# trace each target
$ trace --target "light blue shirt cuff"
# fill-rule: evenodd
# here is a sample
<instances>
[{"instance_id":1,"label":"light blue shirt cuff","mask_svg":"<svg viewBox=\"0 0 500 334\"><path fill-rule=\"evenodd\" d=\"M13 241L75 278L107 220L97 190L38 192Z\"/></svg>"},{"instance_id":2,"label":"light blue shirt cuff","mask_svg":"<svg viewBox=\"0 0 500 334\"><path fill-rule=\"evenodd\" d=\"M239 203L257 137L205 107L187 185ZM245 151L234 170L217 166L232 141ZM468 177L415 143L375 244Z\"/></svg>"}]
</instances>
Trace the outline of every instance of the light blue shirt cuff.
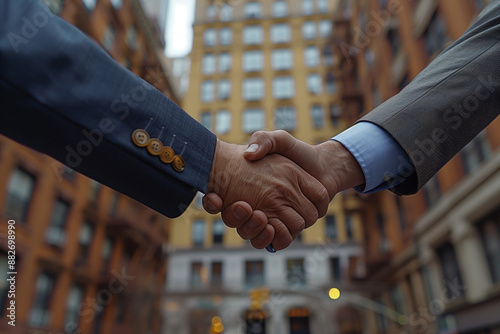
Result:
<instances>
[{"instance_id":1,"label":"light blue shirt cuff","mask_svg":"<svg viewBox=\"0 0 500 334\"><path fill-rule=\"evenodd\" d=\"M399 144L382 128L370 122L360 122L331 139L341 143L355 158L361 167L365 177L365 184L354 189L362 193L371 193L391 188L403 182L405 178L412 174L414 169L407 154L403 150Z\"/></svg>"}]
</instances>

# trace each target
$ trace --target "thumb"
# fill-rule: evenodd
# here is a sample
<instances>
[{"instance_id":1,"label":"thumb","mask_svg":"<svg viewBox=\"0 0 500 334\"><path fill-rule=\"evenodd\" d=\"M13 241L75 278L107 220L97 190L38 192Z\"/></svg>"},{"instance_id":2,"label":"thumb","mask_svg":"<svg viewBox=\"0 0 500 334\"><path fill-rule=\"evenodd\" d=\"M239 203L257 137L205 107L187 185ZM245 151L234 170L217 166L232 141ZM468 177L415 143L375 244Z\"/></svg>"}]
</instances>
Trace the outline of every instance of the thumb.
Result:
<instances>
[{"instance_id":1,"label":"thumb","mask_svg":"<svg viewBox=\"0 0 500 334\"><path fill-rule=\"evenodd\" d=\"M275 153L281 154L294 146L295 138L285 131L282 130L272 131L273 132L263 131L255 132L250 138L248 147L244 153L245 158L252 161L259 160L268 155Z\"/></svg>"},{"instance_id":2,"label":"thumb","mask_svg":"<svg viewBox=\"0 0 500 334\"><path fill-rule=\"evenodd\" d=\"M214 214L218 213L222 211L223 203L223 201L218 194L214 193L209 193L204 196L202 201L204 209L209 213Z\"/></svg>"}]
</instances>

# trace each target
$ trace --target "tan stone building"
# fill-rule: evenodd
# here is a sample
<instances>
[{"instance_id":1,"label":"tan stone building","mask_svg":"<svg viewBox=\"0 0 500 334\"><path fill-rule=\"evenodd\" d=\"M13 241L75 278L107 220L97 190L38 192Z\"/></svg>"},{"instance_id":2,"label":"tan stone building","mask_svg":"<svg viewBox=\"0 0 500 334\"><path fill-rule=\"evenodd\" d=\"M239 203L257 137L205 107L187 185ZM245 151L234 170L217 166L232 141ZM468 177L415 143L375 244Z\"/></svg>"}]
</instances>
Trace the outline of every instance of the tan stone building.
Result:
<instances>
[{"instance_id":1,"label":"tan stone building","mask_svg":"<svg viewBox=\"0 0 500 334\"><path fill-rule=\"evenodd\" d=\"M253 131L283 129L311 144L325 141L346 127L339 112L341 99L338 78L338 58L333 52L329 37L338 24L333 19L338 1L327 0L223 1L197 0L196 5L190 84L182 105L184 109L224 141L245 145ZM359 329L359 321L350 319L341 332L337 317L344 313L359 315L359 310L342 309L343 301L334 302L328 298L328 289L332 287L349 290L346 272L354 271L360 251L358 246L363 234L356 198L350 191L337 196L331 203L327 216L301 234L288 249L274 254L254 249L233 230L225 229L220 217L208 215L202 210L200 196L182 218L173 221L171 226L165 333L204 333L210 326L211 317L219 315L228 333L312 333L343 332L354 322L353 328ZM263 288L271 293L258 302L259 291L255 288Z\"/></svg>"},{"instance_id":2,"label":"tan stone building","mask_svg":"<svg viewBox=\"0 0 500 334\"><path fill-rule=\"evenodd\" d=\"M4 137L0 138L0 333L160 333L162 327L161 300L166 273L166 259L163 247L168 237L168 227L164 217L140 204L67 168L49 157L28 149ZM51 9L63 18L80 28L102 46L119 62L154 85L171 98L175 99L160 61L163 46L146 19L139 2L135 0L76 0L70 1L46 0ZM7 297L10 290L6 275L9 270L8 243L8 221L15 221L16 263L15 298ZM16 327L8 325L10 311L5 309L12 299L16 302Z\"/></svg>"}]
</instances>

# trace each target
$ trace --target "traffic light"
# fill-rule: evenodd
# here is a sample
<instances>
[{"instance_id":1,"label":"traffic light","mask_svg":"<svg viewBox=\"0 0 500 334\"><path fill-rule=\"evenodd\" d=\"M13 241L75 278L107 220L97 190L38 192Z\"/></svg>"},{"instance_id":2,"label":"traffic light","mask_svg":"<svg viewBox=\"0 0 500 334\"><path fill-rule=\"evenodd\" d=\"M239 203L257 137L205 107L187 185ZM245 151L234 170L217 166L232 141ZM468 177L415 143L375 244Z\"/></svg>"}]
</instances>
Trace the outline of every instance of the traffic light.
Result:
<instances>
[{"instance_id":1,"label":"traffic light","mask_svg":"<svg viewBox=\"0 0 500 334\"><path fill-rule=\"evenodd\" d=\"M223 333L224 329L224 326L220 317L216 316L215 315L212 319L212 323L210 331L210 334L216 334Z\"/></svg>"},{"instance_id":2,"label":"traffic light","mask_svg":"<svg viewBox=\"0 0 500 334\"><path fill-rule=\"evenodd\" d=\"M249 292L249 297L251 302L250 305L250 309L253 310L257 310L261 309L264 303L268 300L269 300L269 290L266 288L256 288L258 289L254 289Z\"/></svg>"}]
</instances>

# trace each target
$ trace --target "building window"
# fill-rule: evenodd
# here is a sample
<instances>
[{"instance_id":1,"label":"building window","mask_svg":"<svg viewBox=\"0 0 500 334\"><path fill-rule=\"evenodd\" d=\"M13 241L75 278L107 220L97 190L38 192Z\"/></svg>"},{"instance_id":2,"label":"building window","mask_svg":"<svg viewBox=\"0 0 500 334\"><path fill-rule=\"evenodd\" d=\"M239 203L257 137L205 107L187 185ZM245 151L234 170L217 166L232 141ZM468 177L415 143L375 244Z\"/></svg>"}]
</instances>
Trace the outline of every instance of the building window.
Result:
<instances>
[{"instance_id":1,"label":"building window","mask_svg":"<svg viewBox=\"0 0 500 334\"><path fill-rule=\"evenodd\" d=\"M214 54L210 53L204 55L202 61L202 72L207 75L209 75L215 73L216 65L216 58Z\"/></svg>"},{"instance_id":2,"label":"building window","mask_svg":"<svg viewBox=\"0 0 500 334\"><path fill-rule=\"evenodd\" d=\"M221 53L219 56L219 72L223 73L227 72L231 69L232 63L232 58L230 53Z\"/></svg>"},{"instance_id":3,"label":"building window","mask_svg":"<svg viewBox=\"0 0 500 334\"><path fill-rule=\"evenodd\" d=\"M347 215L345 216L345 220L346 232L347 240L352 240L354 236L353 226L352 217L351 215Z\"/></svg>"},{"instance_id":4,"label":"building window","mask_svg":"<svg viewBox=\"0 0 500 334\"><path fill-rule=\"evenodd\" d=\"M302 0L302 10L303 14L308 15L313 13L314 11L314 5L313 0Z\"/></svg>"},{"instance_id":5,"label":"building window","mask_svg":"<svg viewBox=\"0 0 500 334\"><path fill-rule=\"evenodd\" d=\"M76 327L80 322L80 312L82 309L82 303L84 295L84 290L82 286L74 284L71 288L68 294L66 302L66 309L65 322L66 326Z\"/></svg>"},{"instance_id":6,"label":"building window","mask_svg":"<svg viewBox=\"0 0 500 334\"><path fill-rule=\"evenodd\" d=\"M204 102L212 102L214 99L214 85L213 81L208 80L210 81L205 81L202 83L201 90L201 101Z\"/></svg>"},{"instance_id":7,"label":"building window","mask_svg":"<svg viewBox=\"0 0 500 334\"><path fill-rule=\"evenodd\" d=\"M407 314L407 312L405 304L404 297L401 290L399 286L397 286L392 289L390 293L392 301L395 311L399 313L400 314Z\"/></svg>"},{"instance_id":8,"label":"building window","mask_svg":"<svg viewBox=\"0 0 500 334\"><path fill-rule=\"evenodd\" d=\"M423 35L427 51L430 57L441 51L449 40L446 30L446 25L442 18L438 13L436 10L428 26Z\"/></svg>"},{"instance_id":9,"label":"building window","mask_svg":"<svg viewBox=\"0 0 500 334\"><path fill-rule=\"evenodd\" d=\"M263 30L261 26L255 25L251 25L253 26L246 26L243 30L243 43L247 45L258 44L262 43L263 39Z\"/></svg>"},{"instance_id":10,"label":"building window","mask_svg":"<svg viewBox=\"0 0 500 334\"><path fill-rule=\"evenodd\" d=\"M109 51L111 51L113 49L115 41L115 29L113 25L111 24L109 24L104 33L104 35L102 41L103 47Z\"/></svg>"},{"instance_id":11,"label":"building window","mask_svg":"<svg viewBox=\"0 0 500 334\"><path fill-rule=\"evenodd\" d=\"M317 0L318 11L321 13L327 13L329 10L329 5L328 0Z\"/></svg>"},{"instance_id":12,"label":"building window","mask_svg":"<svg viewBox=\"0 0 500 334\"><path fill-rule=\"evenodd\" d=\"M485 132L481 132L470 142L463 148L461 152L464 169L465 173L468 174L475 170L481 163L489 157L491 153L491 149L488 142Z\"/></svg>"},{"instance_id":13,"label":"building window","mask_svg":"<svg viewBox=\"0 0 500 334\"><path fill-rule=\"evenodd\" d=\"M30 202L31 201L36 178L21 168L17 168L10 176L7 187L7 197L5 211L5 215L14 220L25 222L26 220Z\"/></svg>"},{"instance_id":14,"label":"building window","mask_svg":"<svg viewBox=\"0 0 500 334\"><path fill-rule=\"evenodd\" d=\"M7 306L8 296L9 289L10 285L7 281L8 277L6 272L10 272L7 253L0 252L0 315L2 315Z\"/></svg>"},{"instance_id":15,"label":"building window","mask_svg":"<svg viewBox=\"0 0 500 334\"><path fill-rule=\"evenodd\" d=\"M198 246L200 246L204 244L205 238L205 222L202 220L195 220L193 224L192 234L193 244L193 245Z\"/></svg>"},{"instance_id":16,"label":"building window","mask_svg":"<svg viewBox=\"0 0 500 334\"><path fill-rule=\"evenodd\" d=\"M280 23L278 24L274 24L271 28L271 42L276 43L285 43L290 41L291 37L291 30L289 24L285 23Z\"/></svg>"},{"instance_id":17,"label":"building window","mask_svg":"<svg viewBox=\"0 0 500 334\"><path fill-rule=\"evenodd\" d=\"M242 90L243 88L242 95L244 100L247 101L255 101L263 99L264 95L264 83L262 79L260 78L248 78L250 79L246 79L243 81Z\"/></svg>"},{"instance_id":18,"label":"building window","mask_svg":"<svg viewBox=\"0 0 500 334\"><path fill-rule=\"evenodd\" d=\"M53 13L56 15L59 15L62 9L63 5L63 0L44 0L44 1L47 6L51 11Z\"/></svg>"},{"instance_id":19,"label":"building window","mask_svg":"<svg viewBox=\"0 0 500 334\"><path fill-rule=\"evenodd\" d=\"M215 220L212 227L213 233L213 244L215 244L219 245L223 243L223 239L225 230L225 226L222 220Z\"/></svg>"},{"instance_id":20,"label":"building window","mask_svg":"<svg viewBox=\"0 0 500 334\"><path fill-rule=\"evenodd\" d=\"M136 27L133 25L127 29L127 33L126 37L127 43L130 49L135 50L137 50L139 46L138 36L138 32Z\"/></svg>"},{"instance_id":21,"label":"building window","mask_svg":"<svg viewBox=\"0 0 500 334\"><path fill-rule=\"evenodd\" d=\"M338 127L339 125L339 121L341 117L341 107L335 104L331 104L333 105L330 105L330 120L332 124L333 127Z\"/></svg>"},{"instance_id":22,"label":"building window","mask_svg":"<svg viewBox=\"0 0 500 334\"><path fill-rule=\"evenodd\" d=\"M243 60L242 58L243 66L243 70L246 72L255 72L263 70L264 60L262 51L255 50L257 51L247 51L243 53Z\"/></svg>"},{"instance_id":23,"label":"building window","mask_svg":"<svg viewBox=\"0 0 500 334\"><path fill-rule=\"evenodd\" d=\"M228 100L231 94L231 81L227 79L223 79L219 81L218 88L218 94L219 100Z\"/></svg>"},{"instance_id":24,"label":"building window","mask_svg":"<svg viewBox=\"0 0 500 334\"><path fill-rule=\"evenodd\" d=\"M332 48L330 45L325 45L323 49L323 62L325 66L331 66L334 64L335 60ZM334 76L330 73L327 73L327 77L332 77Z\"/></svg>"},{"instance_id":25,"label":"building window","mask_svg":"<svg viewBox=\"0 0 500 334\"><path fill-rule=\"evenodd\" d=\"M322 78L317 74L311 74L307 76L306 81L307 91L313 94L318 95L322 93Z\"/></svg>"},{"instance_id":26,"label":"building window","mask_svg":"<svg viewBox=\"0 0 500 334\"><path fill-rule=\"evenodd\" d=\"M212 131L212 113L210 112L202 112L201 115L201 124L207 128L208 130Z\"/></svg>"},{"instance_id":27,"label":"building window","mask_svg":"<svg viewBox=\"0 0 500 334\"><path fill-rule=\"evenodd\" d=\"M394 196L398 213L398 218L400 225L401 231L403 232L406 230L407 226L405 212L401 198L398 196Z\"/></svg>"},{"instance_id":28,"label":"building window","mask_svg":"<svg viewBox=\"0 0 500 334\"><path fill-rule=\"evenodd\" d=\"M275 117L274 121L275 125L275 129L280 129L285 130L292 131L296 129L296 113L294 108L292 107L277 107L275 110Z\"/></svg>"},{"instance_id":29,"label":"building window","mask_svg":"<svg viewBox=\"0 0 500 334\"><path fill-rule=\"evenodd\" d=\"M231 115L229 111L227 110L222 110L217 113L216 118L215 130L217 134L224 134L228 133L231 129Z\"/></svg>"},{"instance_id":30,"label":"building window","mask_svg":"<svg viewBox=\"0 0 500 334\"><path fill-rule=\"evenodd\" d=\"M51 301L51 297L55 280L53 276L43 271L38 277L36 283L36 287L33 306L31 310L29 324L33 327L37 327L41 328L45 327L49 324L50 318L50 313L49 306Z\"/></svg>"},{"instance_id":31,"label":"building window","mask_svg":"<svg viewBox=\"0 0 500 334\"><path fill-rule=\"evenodd\" d=\"M319 52L317 47L313 46L309 46L304 49L304 57L305 65L308 67L315 67L319 66Z\"/></svg>"},{"instance_id":32,"label":"building window","mask_svg":"<svg viewBox=\"0 0 500 334\"><path fill-rule=\"evenodd\" d=\"M373 106L376 107L382 103L383 101L383 100L382 96L377 86L374 84L372 88L372 98Z\"/></svg>"},{"instance_id":33,"label":"building window","mask_svg":"<svg viewBox=\"0 0 500 334\"><path fill-rule=\"evenodd\" d=\"M330 258L330 270L331 280L334 282L341 282L342 278L341 270L340 259L339 257L332 257L334 258Z\"/></svg>"},{"instance_id":34,"label":"building window","mask_svg":"<svg viewBox=\"0 0 500 334\"><path fill-rule=\"evenodd\" d=\"M263 130L265 127L265 118L264 113L262 109L247 109L243 111L242 124L242 128L243 132L248 133L252 133L256 131Z\"/></svg>"},{"instance_id":35,"label":"building window","mask_svg":"<svg viewBox=\"0 0 500 334\"><path fill-rule=\"evenodd\" d=\"M230 45L233 41L233 32L231 28L225 27L220 30L220 41L221 45Z\"/></svg>"},{"instance_id":36,"label":"building window","mask_svg":"<svg viewBox=\"0 0 500 334\"><path fill-rule=\"evenodd\" d=\"M291 77L276 77L273 81L273 97L276 99L289 99L294 97L295 95L295 88L294 79Z\"/></svg>"},{"instance_id":37,"label":"building window","mask_svg":"<svg viewBox=\"0 0 500 334\"><path fill-rule=\"evenodd\" d=\"M305 39L314 39L316 36L316 25L314 21L307 21L303 23L302 30L302 37Z\"/></svg>"},{"instance_id":38,"label":"building window","mask_svg":"<svg viewBox=\"0 0 500 334\"><path fill-rule=\"evenodd\" d=\"M191 277L190 284L192 288L198 288L202 287L203 282L204 268L201 262L193 262L191 265Z\"/></svg>"},{"instance_id":39,"label":"building window","mask_svg":"<svg viewBox=\"0 0 500 334\"><path fill-rule=\"evenodd\" d=\"M249 2L245 4L244 9L244 17L247 18L260 18L262 15L262 7L260 2L253 1L255 2Z\"/></svg>"},{"instance_id":40,"label":"building window","mask_svg":"<svg viewBox=\"0 0 500 334\"><path fill-rule=\"evenodd\" d=\"M108 237L105 238L102 248L101 253L102 262L103 260L102 272L106 272L108 269L112 254L113 248L113 242L112 238L108 236Z\"/></svg>"},{"instance_id":41,"label":"building window","mask_svg":"<svg viewBox=\"0 0 500 334\"><path fill-rule=\"evenodd\" d=\"M366 62L368 69L372 69L375 64L375 60L376 60L374 52L370 49L368 49L364 51L365 62Z\"/></svg>"},{"instance_id":42,"label":"building window","mask_svg":"<svg viewBox=\"0 0 500 334\"><path fill-rule=\"evenodd\" d=\"M476 7L476 11L478 12L482 10L485 7L489 0L475 0L474 2Z\"/></svg>"},{"instance_id":43,"label":"building window","mask_svg":"<svg viewBox=\"0 0 500 334\"><path fill-rule=\"evenodd\" d=\"M336 216L332 215L327 215L326 218L326 237L327 241L336 241L338 236L336 220Z\"/></svg>"},{"instance_id":44,"label":"building window","mask_svg":"<svg viewBox=\"0 0 500 334\"><path fill-rule=\"evenodd\" d=\"M84 222L80 228L79 237L78 242L79 240L78 264L82 264L86 262L89 254L93 236L94 229L93 225L88 222Z\"/></svg>"},{"instance_id":45,"label":"building window","mask_svg":"<svg viewBox=\"0 0 500 334\"><path fill-rule=\"evenodd\" d=\"M380 297L380 296L376 298L377 312L376 310L377 325L377 329L381 332L385 332L389 326L387 317L385 314L386 310L386 306L382 297Z\"/></svg>"},{"instance_id":46,"label":"building window","mask_svg":"<svg viewBox=\"0 0 500 334\"><path fill-rule=\"evenodd\" d=\"M332 22L329 20L321 20L319 23L319 31L321 36L325 38L329 37L331 35L332 29Z\"/></svg>"},{"instance_id":47,"label":"building window","mask_svg":"<svg viewBox=\"0 0 500 334\"><path fill-rule=\"evenodd\" d=\"M97 200L101 189L101 185L99 182L92 179L90 179L90 188L88 200L92 203L95 204Z\"/></svg>"},{"instance_id":48,"label":"building window","mask_svg":"<svg viewBox=\"0 0 500 334\"><path fill-rule=\"evenodd\" d=\"M455 287L459 287L463 285L460 271L456 257L455 251L453 245L447 241L445 244L436 249L436 252L440 261L444 280L444 286L446 295L449 299L458 297L464 294L464 290L457 288L451 289L449 288L450 286Z\"/></svg>"},{"instance_id":49,"label":"building window","mask_svg":"<svg viewBox=\"0 0 500 334\"><path fill-rule=\"evenodd\" d=\"M212 22L216 20L217 18L217 10L216 6L212 4L213 5L209 5L206 9L206 18L208 22Z\"/></svg>"},{"instance_id":50,"label":"building window","mask_svg":"<svg viewBox=\"0 0 500 334\"><path fill-rule=\"evenodd\" d=\"M220 20L223 22L227 22L232 20L233 18L233 6L229 4L223 4L220 10Z\"/></svg>"},{"instance_id":51,"label":"building window","mask_svg":"<svg viewBox=\"0 0 500 334\"><path fill-rule=\"evenodd\" d=\"M250 288L262 286L264 285L264 272L263 261L259 260L254 261L246 261L245 266L245 284L246 288Z\"/></svg>"},{"instance_id":52,"label":"building window","mask_svg":"<svg viewBox=\"0 0 500 334\"><path fill-rule=\"evenodd\" d=\"M304 259L300 258L295 259L287 259L287 272L286 276L287 284L293 287L300 287L306 285L306 274L304 264Z\"/></svg>"},{"instance_id":53,"label":"building window","mask_svg":"<svg viewBox=\"0 0 500 334\"><path fill-rule=\"evenodd\" d=\"M320 105L313 105L310 110L312 122L315 129L320 129L324 127L324 111L322 106Z\"/></svg>"},{"instance_id":54,"label":"building window","mask_svg":"<svg viewBox=\"0 0 500 334\"><path fill-rule=\"evenodd\" d=\"M293 66L293 54L291 50L289 49L277 49L272 51L272 65L273 69L278 71L281 70L288 70L292 68Z\"/></svg>"},{"instance_id":55,"label":"building window","mask_svg":"<svg viewBox=\"0 0 500 334\"><path fill-rule=\"evenodd\" d=\"M485 219L478 224L479 231L482 239L483 248L485 253L490 270L493 282L498 283L500 282L500 210L497 210L496 212Z\"/></svg>"},{"instance_id":56,"label":"building window","mask_svg":"<svg viewBox=\"0 0 500 334\"><path fill-rule=\"evenodd\" d=\"M274 1L272 9L273 11L273 16L276 17L286 17L288 14L288 5L287 1L283 0L276 0L278 1Z\"/></svg>"},{"instance_id":57,"label":"building window","mask_svg":"<svg viewBox=\"0 0 500 334\"><path fill-rule=\"evenodd\" d=\"M335 94L337 91L337 87L336 78L332 75L329 72L326 77L326 89L329 94Z\"/></svg>"},{"instance_id":58,"label":"building window","mask_svg":"<svg viewBox=\"0 0 500 334\"><path fill-rule=\"evenodd\" d=\"M387 38L391 47L391 50L394 58L398 53L401 48L401 41L398 27L396 26L397 27L392 27L388 30L387 34Z\"/></svg>"},{"instance_id":59,"label":"building window","mask_svg":"<svg viewBox=\"0 0 500 334\"><path fill-rule=\"evenodd\" d=\"M97 0L82 0L83 4L84 4L86 9L90 12L91 11L93 11L96 6L96 4Z\"/></svg>"},{"instance_id":60,"label":"building window","mask_svg":"<svg viewBox=\"0 0 500 334\"><path fill-rule=\"evenodd\" d=\"M431 207L435 204L437 203L441 196L441 192L439 182L437 178L437 175L436 175L430 179L422 188L427 207Z\"/></svg>"},{"instance_id":61,"label":"building window","mask_svg":"<svg viewBox=\"0 0 500 334\"><path fill-rule=\"evenodd\" d=\"M60 199L58 199L55 204L54 208L52 212L52 216L50 224L45 233L45 239L47 243L54 246L61 247L65 244L66 238L65 225L70 206L68 203Z\"/></svg>"},{"instance_id":62,"label":"building window","mask_svg":"<svg viewBox=\"0 0 500 334\"><path fill-rule=\"evenodd\" d=\"M215 46L216 44L217 34L215 29L206 29L204 33L204 45L207 46Z\"/></svg>"},{"instance_id":63,"label":"building window","mask_svg":"<svg viewBox=\"0 0 500 334\"><path fill-rule=\"evenodd\" d=\"M213 262L211 266L211 283L212 287L221 287L223 283L223 263L221 262Z\"/></svg>"}]
</instances>

